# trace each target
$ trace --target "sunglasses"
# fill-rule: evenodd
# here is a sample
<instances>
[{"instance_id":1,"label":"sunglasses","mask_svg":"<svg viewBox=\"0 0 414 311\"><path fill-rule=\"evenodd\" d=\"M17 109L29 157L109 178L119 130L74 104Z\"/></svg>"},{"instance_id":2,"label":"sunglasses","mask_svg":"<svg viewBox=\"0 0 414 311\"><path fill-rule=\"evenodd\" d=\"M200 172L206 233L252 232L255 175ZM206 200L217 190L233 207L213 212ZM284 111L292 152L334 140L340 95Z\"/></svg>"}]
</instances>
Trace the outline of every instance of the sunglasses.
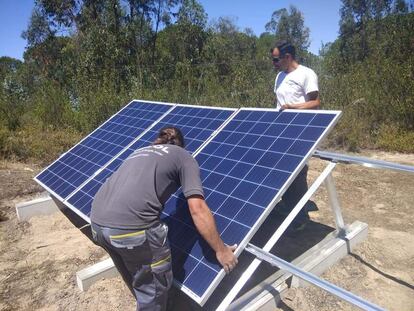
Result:
<instances>
[{"instance_id":1,"label":"sunglasses","mask_svg":"<svg viewBox=\"0 0 414 311\"><path fill-rule=\"evenodd\" d=\"M288 56L287 52L286 54L281 55L283 56L278 57L274 57L272 58L272 62L276 63L280 62L281 59L286 57L287 54Z\"/></svg>"}]
</instances>

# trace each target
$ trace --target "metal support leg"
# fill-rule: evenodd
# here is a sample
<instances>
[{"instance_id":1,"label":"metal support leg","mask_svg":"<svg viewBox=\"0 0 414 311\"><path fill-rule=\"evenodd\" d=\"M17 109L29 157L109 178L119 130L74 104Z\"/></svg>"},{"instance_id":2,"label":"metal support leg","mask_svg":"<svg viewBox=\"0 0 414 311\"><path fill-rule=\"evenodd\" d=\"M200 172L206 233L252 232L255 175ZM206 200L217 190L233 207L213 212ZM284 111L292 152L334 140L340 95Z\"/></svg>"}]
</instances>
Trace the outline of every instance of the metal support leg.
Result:
<instances>
[{"instance_id":1,"label":"metal support leg","mask_svg":"<svg viewBox=\"0 0 414 311\"><path fill-rule=\"evenodd\" d=\"M263 248L264 251L269 252L273 247L306 203L316 191L327 177L332 171L336 165L336 163L330 162L323 172L321 174L315 181L302 198L281 224ZM254 259L253 261L243 273L238 281L224 299L218 307L216 311L223 311L227 309L227 308L237 295L244 285L248 280L257 268L262 261L258 259Z\"/></svg>"},{"instance_id":2,"label":"metal support leg","mask_svg":"<svg viewBox=\"0 0 414 311\"><path fill-rule=\"evenodd\" d=\"M346 229L343 218L340 205L339 202L336 189L332 175L332 173L330 173L327 177L325 181L325 184L327 189L329 201L333 212L337 229L340 236L345 236L346 234Z\"/></svg>"}]
</instances>

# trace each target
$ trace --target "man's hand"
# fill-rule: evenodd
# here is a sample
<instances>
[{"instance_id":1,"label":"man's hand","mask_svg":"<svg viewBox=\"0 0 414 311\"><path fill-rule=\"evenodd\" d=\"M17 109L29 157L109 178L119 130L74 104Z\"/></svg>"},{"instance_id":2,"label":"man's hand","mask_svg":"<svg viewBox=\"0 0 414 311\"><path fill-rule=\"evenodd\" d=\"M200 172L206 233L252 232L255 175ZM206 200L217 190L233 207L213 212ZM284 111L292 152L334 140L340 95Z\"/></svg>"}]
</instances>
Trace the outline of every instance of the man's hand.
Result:
<instances>
[{"instance_id":1,"label":"man's hand","mask_svg":"<svg viewBox=\"0 0 414 311\"><path fill-rule=\"evenodd\" d=\"M285 104L281 106L281 110L288 109L293 109L297 108L293 105L289 104Z\"/></svg>"},{"instance_id":2,"label":"man's hand","mask_svg":"<svg viewBox=\"0 0 414 311\"><path fill-rule=\"evenodd\" d=\"M229 246L225 245L225 248L221 251L217 251L216 253L216 257L219 262L223 267L225 271L227 274L231 272L237 264L239 262L233 252L237 249L237 244L232 245L234 246Z\"/></svg>"}]
</instances>

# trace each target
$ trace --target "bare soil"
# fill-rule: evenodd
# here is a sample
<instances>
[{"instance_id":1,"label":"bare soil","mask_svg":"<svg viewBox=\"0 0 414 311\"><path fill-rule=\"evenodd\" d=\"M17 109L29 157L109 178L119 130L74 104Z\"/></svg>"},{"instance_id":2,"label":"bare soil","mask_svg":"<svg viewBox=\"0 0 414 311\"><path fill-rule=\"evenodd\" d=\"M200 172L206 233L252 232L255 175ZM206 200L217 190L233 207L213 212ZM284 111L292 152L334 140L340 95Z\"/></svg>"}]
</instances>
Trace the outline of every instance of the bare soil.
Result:
<instances>
[{"instance_id":1,"label":"bare soil","mask_svg":"<svg viewBox=\"0 0 414 311\"><path fill-rule=\"evenodd\" d=\"M26 222L18 222L14 204L27 201L41 195L42 189L32 179L41 169L35 165L2 161L0 165L0 310L135 310L135 302L120 277L101 280L85 292L81 292L76 285L76 272L108 257L73 225L60 211L52 215L34 217ZM389 310L414 310L414 217L412 208L414 199L414 174L367 168L361 166L339 164L334 170L334 178L346 223L359 220L369 225L368 239L360 244L353 253L347 256L323 274L323 278ZM280 310L355 310L352 306L317 288L310 286L305 288L288 290L280 306ZM319 211L311 213L312 221L334 227L334 221L328 203L326 191L322 186L313 199L319 207ZM366 151L359 155L405 164L414 165L414 154L400 154ZM315 179L327 164L322 160L312 159L310 165L309 180Z\"/></svg>"}]
</instances>

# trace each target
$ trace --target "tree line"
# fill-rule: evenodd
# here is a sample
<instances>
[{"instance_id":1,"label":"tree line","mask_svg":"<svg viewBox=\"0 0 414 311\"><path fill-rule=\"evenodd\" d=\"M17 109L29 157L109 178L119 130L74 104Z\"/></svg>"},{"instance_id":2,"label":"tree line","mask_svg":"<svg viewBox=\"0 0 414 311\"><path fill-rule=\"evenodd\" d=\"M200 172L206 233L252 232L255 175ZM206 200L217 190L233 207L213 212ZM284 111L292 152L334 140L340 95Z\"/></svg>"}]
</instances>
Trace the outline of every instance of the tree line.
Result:
<instances>
[{"instance_id":1,"label":"tree line","mask_svg":"<svg viewBox=\"0 0 414 311\"><path fill-rule=\"evenodd\" d=\"M355 150L362 147L378 148L410 152L414 152L414 34L413 1L393 0L341 0L339 37L333 42L323 45L318 56L308 52L310 31L306 26L304 15L294 5L269 14L269 21L265 26L266 31L257 37L251 29L240 29L232 19L223 17L209 23L206 12L200 3L195 0L37 0L27 28L22 35L28 41L23 61L7 57L0 57L0 154L4 157L47 159L62 151L105 120L133 98L204 105L242 107L273 107L274 95L272 91L275 75L271 62L269 51L276 41L289 40L297 46L300 62L314 69L319 77L322 108L327 109L341 109L344 113L342 120L329 140L329 144Z\"/></svg>"}]
</instances>

